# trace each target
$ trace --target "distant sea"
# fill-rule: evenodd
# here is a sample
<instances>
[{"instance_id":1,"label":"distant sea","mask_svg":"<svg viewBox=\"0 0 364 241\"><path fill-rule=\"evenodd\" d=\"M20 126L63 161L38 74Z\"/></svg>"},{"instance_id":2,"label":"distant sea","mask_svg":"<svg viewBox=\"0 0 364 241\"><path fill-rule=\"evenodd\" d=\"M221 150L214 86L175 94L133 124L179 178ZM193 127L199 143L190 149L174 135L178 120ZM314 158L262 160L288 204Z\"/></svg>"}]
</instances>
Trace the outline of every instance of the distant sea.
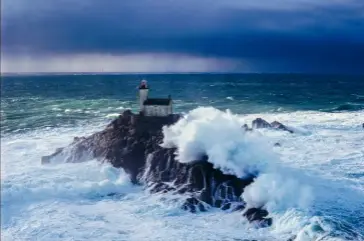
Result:
<instances>
[{"instance_id":1,"label":"distant sea","mask_svg":"<svg viewBox=\"0 0 364 241\"><path fill-rule=\"evenodd\" d=\"M285 240L301 232L297 240L364 240L364 128L364 76L309 75L293 74L198 74L64 75L1 76L1 240L233 240ZM217 210L199 214L184 213L171 204L146 193L123 179L124 173L114 174L120 172L93 161L73 164L65 163L49 166L40 166L40 156L52 153L55 149L69 144L74 136L88 135L100 130L126 108L138 112L137 87L142 78L148 81L151 97L163 97L172 96L174 112L185 113L200 107L212 107L225 112L228 108L243 123L250 124L255 117L262 117L270 121L277 120L295 129L296 133L292 134L262 129L262 135L270 142L280 142L283 147L271 149L279 155L281 164L302 173L306 173L308 178L297 177L298 181L313 187L313 204L304 211L288 205L273 212L275 223L271 228L258 230L250 227L239 214L223 212ZM118 200L98 198L98 194L117 190L126 194ZM324 230L318 232L318 226Z\"/></svg>"},{"instance_id":2,"label":"distant sea","mask_svg":"<svg viewBox=\"0 0 364 241\"><path fill-rule=\"evenodd\" d=\"M157 74L153 75L63 75L49 76L45 75L31 76L13 76L3 77L1 81L1 119L2 133L25 131L36 128L70 126L78 123L103 119L109 115L118 113L124 108L138 109L136 87L142 78L147 79L151 88L150 97L167 97L170 93L173 99L175 112L181 112L190 110L199 106L212 106L222 110L227 108L238 114L265 113L277 113L297 111L313 111L332 112L345 111L349 112L364 110L364 76L327 76L264 74L241 75L189 74L174 74L162 75Z\"/></svg>"}]
</instances>

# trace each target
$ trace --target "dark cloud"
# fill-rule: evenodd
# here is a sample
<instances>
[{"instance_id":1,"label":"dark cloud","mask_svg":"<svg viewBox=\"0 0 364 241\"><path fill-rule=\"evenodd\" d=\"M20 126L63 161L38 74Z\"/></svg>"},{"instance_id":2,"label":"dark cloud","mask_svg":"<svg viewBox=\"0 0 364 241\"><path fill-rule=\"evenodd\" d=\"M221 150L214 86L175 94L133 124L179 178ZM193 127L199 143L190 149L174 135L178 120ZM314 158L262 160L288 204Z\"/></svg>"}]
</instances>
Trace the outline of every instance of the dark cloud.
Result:
<instances>
[{"instance_id":1,"label":"dark cloud","mask_svg":"<svg viewBox=\"0 0 364 241\"><path fill-rule=\"evenodd\" d=\"M349 1L345 4L328 1L316 6L313 1L299 1L294 5L287 5L292 1L272 1L281 4L277 6L268 5L263 2L254 5L252 0L244 4L239 1L228 0L224 3L208 0L195 1L129 0L102 0L77 1L63 0L57 1L39 0L3 0L2 13L2 51L7 54L55 55L59 54L96 53L128 54L161 53L187 54L197 56L240 59L250 62L256 71L293 72L337 72L364 73L364 4L359 1Z\"/></svg>"}]
</instances>

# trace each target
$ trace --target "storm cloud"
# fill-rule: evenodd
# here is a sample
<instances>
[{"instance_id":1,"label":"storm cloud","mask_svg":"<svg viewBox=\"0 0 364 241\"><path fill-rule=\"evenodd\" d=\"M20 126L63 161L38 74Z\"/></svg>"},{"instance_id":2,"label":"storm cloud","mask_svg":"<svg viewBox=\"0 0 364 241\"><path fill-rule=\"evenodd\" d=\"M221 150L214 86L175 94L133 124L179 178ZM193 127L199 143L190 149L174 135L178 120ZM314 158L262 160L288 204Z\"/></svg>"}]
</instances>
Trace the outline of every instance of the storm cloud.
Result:
<instances>
[{"instance_id":1,"label":"storm cloud","mask_svg":"<svg viewBox=\"0 0 364 241\"><path fill-rule=\"evenodd\" d=\"M82 0L78 1L64 0L55 1L43 0L3 0L1 28L2 44L2 70L13 72L25 70L29 72L46 70L53 71L99 71L198 71L267 72L352 73L364 73L364 2L359 0L345 1L327 1L299 0L249 1L227 0L223 1L209 0L191 1L163 0Z\"/></svg>"}]
</instances>

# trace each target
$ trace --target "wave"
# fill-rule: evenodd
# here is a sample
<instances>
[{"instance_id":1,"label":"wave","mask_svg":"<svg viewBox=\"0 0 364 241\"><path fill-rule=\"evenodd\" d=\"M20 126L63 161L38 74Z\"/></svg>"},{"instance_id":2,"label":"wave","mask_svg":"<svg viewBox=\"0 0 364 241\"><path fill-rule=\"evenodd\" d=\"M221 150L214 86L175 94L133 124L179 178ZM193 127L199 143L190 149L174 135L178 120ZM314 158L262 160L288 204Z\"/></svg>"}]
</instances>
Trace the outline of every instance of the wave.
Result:
<instances>
[{"instance_id":1,"label":"wave","mask_svg":"<svg viewBox=\"0 0 364 241\"><path fill-rule=\"evenodd\" d=\"M266 135L270 131L253 133L244 132L241 127L251 116L236 115L228 111L223 112L210 107L196 109L186 114L184 118L175 125L163 128L165 136L163 145L174 145L179 147L178 157L180 162L188 162L197 156L207 153L215 167L240 177L253 173L259 174L254 183L246 189L242 197L250 206L266 206L275 221L271 228L257 231L232 213L223 213L212 210L205 214L191 215L177 211L176 205L166 203L152 196L129 196L125 199L114 202L107 199L99 199L90 204L89 199L112 192L132 193L123 174L113 168L91 162L85 163L55 165L46 167L38 165L39 157L72 140L75 135L82 135L100 130L102 126L80 126L75 129L51 129L44 132L26 133L1 140L2 148L2 208L3 212L2 231L6 232L10 240L18 234L8 234L17 230L24 239L36 239L38 234L27 222L35 221L31 216L40 220L44 236L49 238L55 231L45 224L51 215L53 225L66 232L71 227L63 225L69 222L73 225L84 223L98 226L98 232L111 236L120 224L129 234L134 232L149 233L138 237L137 240L170 240L172 234L175 240L184 237L189 240L194 240L202 235L210 235L211 240L230 240L241 237L259 240L287 240L293 234L297 235L295 241L310 240L343 240L346 236L355 240L363 240L361 227L353 229L352 224L344 224L345 220L334 210L344 213L350 210L360 210L361 206L357 204L363 195L354 195L345 182L330 181L321 175L307 176L305 172L305 162L312 162L316 169L320 169L320 159L313 156L323 152L325 160L329 158L325 153L327 143L319 145L323 140L317 132L327 133L329 126L344 125L350 127L356 121L349 117L353 113L295 113L274 115L270 114L267 119L277 118L299 129L298 124L306 120L305 130L310 130L310 136L304 131L292 135L282 132L270 132L285 141L282 147L291 152L291 162L304 164L301 166L290 165L272 150L270 137ZM85 239L90 232L89 225L84 225L79 231L80 239ZM148 227L165 231L169 235L161 236L138 227ZM338 216L334 217L322 215L325 209ZM305 152L311 160L301 159ZM15 210L20 206L25 215ZM291 144L298 142L299 149ZM127 240L131 240L130 236L123 236ZM125 227L126 223L133 227ZM302 138L299 143L296 138ZM352 121L347 123L341 120ZM318 128L324 126L322 130Z\"/></svg>"},{"instance_id":2,"label":"wave","mask_svg":"<svg viewBox=\"0 0 364 241\"><path fill-rule=\"evenodd\" d=\"M345 103L347 104L343 104L336 107L330 110L333 111L357 111L364 110L364 104L350 103Z\"/></svg>"},{"instance_id":3,"label":"wave","mask_svg":"<svg viewBox=\"0 0 364 241\"><path fill-rule=\"evenodd\" d=\"M191 111L181 120L174 125L168 127L164 127L164 141L162 145L166 147L175 145L178 149L177 158L179 162L186 163L197 159L203 155L207 155L209 157L208 161L213 164L215 168L220 169L223 173L233 175L242 178L259 173L254 183L246 188L243 194L243 199L247 202L248 207L265 208L271 213L278 209L286 209L294 207L305 208L309 207L312 200L312 194L309 187L292 176L287 172L283 173L284 169L280 166L278 157L272 152L270 152L269 142L264 140L262 136L243 131L241 127L242 123L238 115L234 115L229 111L223 112L211 107L201 107Z\"/></svg>"},{"instance_id":4,"label":"wave","mask_svg":"<svg viewBox=\"0 0 364 241\"><path fill-rule=\"evenodd\" d=\"M102 165L100 171L100 166L95 164L97 162L91 162L84 165L73 165L74 170L71 173L78 176L72 178L61 175L47 181L46 171L50 171L54 174L63 174L59 173L68 167L65 165L56 169L52 168L41 168L35 171L40 177L37 179L24 178L22 183L14 184L8 181L2 182L2 198L1 203L2 205L17 204L22 204L29 202L34 202L52 200L66 200L91 199L103 196L107 196L111 193L125 194L134 191L127 175L122 170L118 170L108 165ZM95 177L92 179L88 178L91 174ZM11 176L11 178L18 178L15 176ZM86 166L88 170L84 170Z\"/></svg>"},{"instance_id":5,"label":"wave","mask_svg":"<svg viewBox=\"0 0 364 241\"><path fill-rule=\"evenodd\" d=\"M325 209L335 209L331 199L337 200L337 195L322 195L327 189L339 190L347 184L330 181L323 177L309 175L302 169L289 166L281 161L278 155L272 153L268 139L256 133L247 133L241 130L241 126L246 122L246 118L227 111L223 112L210 107L195 109L186 114L184 118L174 125L164 128L164 141L163 146L173 146L178 147L177 157L180 162L185 163L196 159L200 156L205 154L209 156L209 162L225 173L243 177L252 173L259 173L254 183L247 187L242 195L248 206L255 207L264 207L271 213L285 213L290 210L300 210L304 213L309 213L308 210L315 210L319 206L323 209L319 212ZM308 221L309 225L304 227L299 233L296 240L313 240L313 234L326 225ZM305 127L291 127L298 131L293 135L281 134L291 136L292 141L299 136L306 140L311 139L317 134L317 126L309 126ZM327 119L323 124L327 129L327 124L334 120L332 115L323 116L319 112L309 113L320 121ZM358 239L363 238L362 231L352 226L352 237ZM363 198L362 194L353 194L351 189L345 196L351 197L355 196L354 201ZM297 122L300 113L278 115L293 118ZM361 204L351 202L348 198L347 202L359 209ZM326 232L338 233L338 230L326 227ZM349 122L340 122L336 124L350 126ZM307 113L303 112L301 118L307 119ZM348 213L344 207L341 214ZM340 228L341 223L336 228Z\"/></svg>"}]
</instances>

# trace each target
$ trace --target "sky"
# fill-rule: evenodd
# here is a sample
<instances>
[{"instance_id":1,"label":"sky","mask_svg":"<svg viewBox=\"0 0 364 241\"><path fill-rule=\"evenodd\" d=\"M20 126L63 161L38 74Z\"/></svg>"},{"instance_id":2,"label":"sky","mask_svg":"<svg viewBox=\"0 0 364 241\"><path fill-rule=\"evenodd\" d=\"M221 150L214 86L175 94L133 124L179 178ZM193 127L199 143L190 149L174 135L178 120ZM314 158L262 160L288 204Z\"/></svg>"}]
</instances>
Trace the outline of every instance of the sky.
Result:
<instances>
[{"instance_id":1,"label":"sky","mask_svg":"<svg viewBox=\"0 0 364 241\"><path fill-rule=\"evenodd\" d=\"M358 0L190 0L31 0L1 0L1 72L8 72L217 72L268 73L325 73L364 74L364 0Z\"/></svg>"}]
</instances>

